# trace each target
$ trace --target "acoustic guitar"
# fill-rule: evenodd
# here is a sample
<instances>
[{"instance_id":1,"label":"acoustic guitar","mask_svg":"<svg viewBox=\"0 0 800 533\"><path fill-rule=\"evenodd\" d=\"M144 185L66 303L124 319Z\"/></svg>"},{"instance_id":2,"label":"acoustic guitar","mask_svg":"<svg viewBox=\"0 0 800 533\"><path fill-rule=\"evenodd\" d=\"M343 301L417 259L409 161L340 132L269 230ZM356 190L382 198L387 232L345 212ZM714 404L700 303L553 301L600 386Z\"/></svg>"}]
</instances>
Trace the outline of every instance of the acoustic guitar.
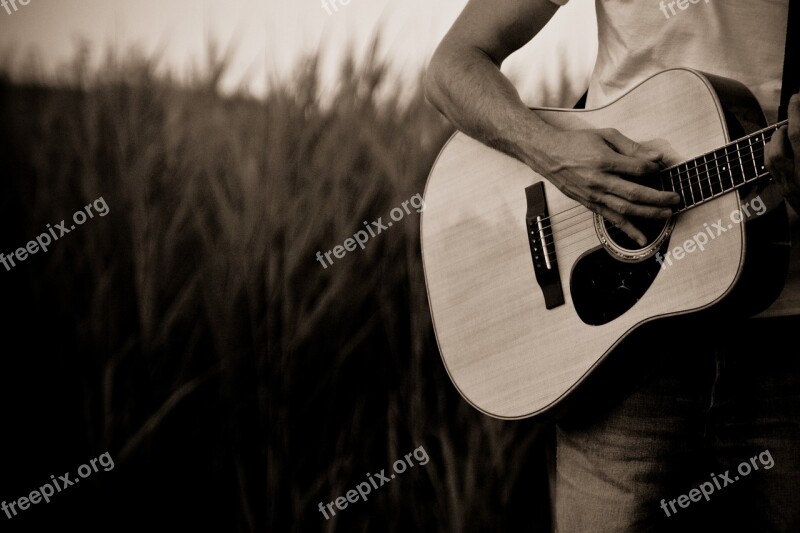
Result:
<instances>
[{"instance_id":1,"label":"acoustic guitar","mask_svg":"<svg viewBox=\"0 0 800 533\"><path fill-rule=\"evenodd\" d=\"M438 157L427 181L421 225L421 239L425 278L436 337L447 372L463 397L480 411L497 418L516 419L552 413L606 362L616 346L644 325L697 313L741 317L792 307L779 298L787 275L791 242L786 208L763 163L765 146L780 123L768 127L756 98L741 83L687 69L672 69L656 74L607 107L589 110L533 109L544 121L564 130L615 128L633 140L665 154L663 170L645 185L679 193L682 201L669 221L638 221L649 241L642 247L602 217L561 193L554 185L522 163L460 133L453 135Z\"/></svg>"}]
</instances>

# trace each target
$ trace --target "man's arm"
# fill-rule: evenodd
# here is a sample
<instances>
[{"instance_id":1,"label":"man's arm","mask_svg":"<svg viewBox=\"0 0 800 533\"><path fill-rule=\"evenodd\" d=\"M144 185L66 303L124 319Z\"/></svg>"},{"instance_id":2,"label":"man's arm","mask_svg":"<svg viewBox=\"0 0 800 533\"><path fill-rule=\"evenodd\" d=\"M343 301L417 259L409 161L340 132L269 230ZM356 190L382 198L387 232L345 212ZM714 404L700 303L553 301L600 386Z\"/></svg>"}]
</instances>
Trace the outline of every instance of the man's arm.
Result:
<instances>
[{"instance_id":1,"label":"man's arm","mask_svg":"<svg viewBox=\"0 0 800 533\"><path fill-rule=\"evenodd\" d=\"M426 94L429 100L463 132L494 148L515 157L546 177L565 194L609 219L632 238L644 245L644 236L626 217L665 218L673 213L667 206L679 204L679 196L633 183L619 176L641 177L658 171L661 154L647 151L615 130L560 131L545 123L524 105L513 85L500 71L500 65L508 56L531 40L550 20L558 8L549 0L471 0L434 53L425 80Z\"/></svg>"}]
</instances>

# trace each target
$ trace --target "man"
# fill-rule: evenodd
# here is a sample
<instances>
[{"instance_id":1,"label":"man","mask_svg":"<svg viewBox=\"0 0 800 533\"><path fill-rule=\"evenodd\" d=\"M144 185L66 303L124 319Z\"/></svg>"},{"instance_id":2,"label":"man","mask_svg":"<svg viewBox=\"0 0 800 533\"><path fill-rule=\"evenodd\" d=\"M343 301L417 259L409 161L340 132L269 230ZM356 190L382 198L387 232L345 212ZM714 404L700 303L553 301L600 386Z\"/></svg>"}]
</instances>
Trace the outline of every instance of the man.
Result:
<instances>
[{"instance_id":1,"label":"man","mask_svg":"<svg viewBox=\"0 0 800 533\"><path fill-rule=\"evenodd\" d=\"M791 334L800 326L798 317L749 320L720 333L718 339L639 349L666 352L665 361L634 394L589 421L562 421L557 429L557 453L553 500L555 529L565 532L641 531L710 528L717 530L726 524L749 531L800 531L800 366ZM429 100L463 132L524 162L568 195L613 222L630 237L643 243L645 238L630 217L667 218L679 201L678 195L635 184L633 179L657 172L661 157L613 130L560 131L542 121L524 105L514 87L498 70L504 60L536 35L567 0L471 0L435 52L424 83ZM587 107L596 107L614 100L657 71L682 66L738 80L748 86L759 100L770 122L776 121L782 79L788 0L681 0L672 3L653 0L605 0L596 2L600 51L589 85ZM789 125L776 132L765 153L769 168L794 211L800 213L800 98L795 94L789 105ZM733 480L737 465L757 457L774 458L774 467L763 467L745 478ZM718 482L714 495L696 501L691 490L708 481Z\"/></svg>"}]
</instances>

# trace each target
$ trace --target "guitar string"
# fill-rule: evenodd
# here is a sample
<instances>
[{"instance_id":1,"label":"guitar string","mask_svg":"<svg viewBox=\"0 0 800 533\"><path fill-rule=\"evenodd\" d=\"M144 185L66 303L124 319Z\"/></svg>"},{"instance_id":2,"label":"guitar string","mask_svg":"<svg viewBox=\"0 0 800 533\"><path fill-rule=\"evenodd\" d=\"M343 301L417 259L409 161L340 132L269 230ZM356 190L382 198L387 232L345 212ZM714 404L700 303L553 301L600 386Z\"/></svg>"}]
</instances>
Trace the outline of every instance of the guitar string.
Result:
<instances>
[{"instance_id":1,"label":"guitar string","mask_svg":"<svg viewBox=\"0 0 800 533\"><path fill-rule=\"evenodd\" d=\"M545 241L552 247L554 246L555 238L557 236L559 240L559 253L568 253L573 248L587 240L596 240L600 245L599 237L595 231L583 236L577 240L572 239L571 241L567 238L561 235L556 235L549 233L545 234ZM624 234L618 227L614 226L608 230L608 235L613 239ZM591 222L590 227L594 227L594 217L592 216L583 220L582 223ZM575 235L583 232L589 228L585 227L570 234ZM765 177L768 173L758 176ZM571 227L577 226L579 224L573 224Z\"/></svg>"},{"instance_id":2,"label":"guitar string","mask_svg":"<svg viewBox=\"0 0 800 533\"><path fill-rule=\"evenodd\" d=\"M678 170L677 178L686 172L687 180L679 180L679 184L692 179L688 165L695 162L694 170L699 169L700 159L704 158L702 164L706 166L711 162L715 163L723 158L736 153L741 161L741 156L743 149L745 156L750 148L757 146L764 150L767 143L771 140L771 136L781 127L788 124L788 119L772 125L752 133L747 136L732 142L718 149L707 152L698 156L693 159L665 169L662 173L667 172L669 177L673 177L671 172L674 168ZM738 144L748 142L747 147L739 148ZM711 177L711 172L704 172L706 178ZM711 160L704 159L711 155L717 156ZM680 166L687 166L685 171L680 170ZM753 140L760 144L754 145L751 141ZM763 141L759 140L758 137L764 137ZM725 152L721 155L717 155L721 151ZM728 152L728 148L734 149ZM770 138L766 139L768 133Z\"/></svg>"},{"instance_id":3,"label":"guitar string","mask_svg":"<svg viewBox=\"0 0 800 533\"><path fill-rule=\"evenodd\" d=\"M594 213L585 208L584 214L590 215L572 224L564 229L556 228L555 233L552 231L542 231L545 243L551 247L554 243L557 236L561 248L565 251L571 247L588 239L598 239L597 233L594 230L587 235L581 235L581 238L576 241L570 238L575 235L582 234L587 230L594 227L595 223ZM612 225L607 231L609 237L613 240L623 235L628 236L618 226ZM567 229L571 229L576 228L574 231L565 235L563 233ZM667 224L668 219L664 219L664 224Z\"/></svg>"},{"instance_id":4,"label":"guitar string","mask_svg":"<svg viewBox=\"0 0 800 533\"><path fill-rule=\"evenodd\" d=\"M700 179L692 178L692 182L699 187L693 187L702 197L701 201L694 203L690 206L687 202L684 202L685 208L680 208L680 212L693 206L724 194L733 190L737 187L755 179L755 178L747 179L742 171L741 176L744 181L737 183L735 179L731 178L720 186L714 187L711 183L702 184ZM562 232L578 224L584 222L584 218L566 226L562 225L566 221L588 213L593 215L594 212L585 207L582 203L547 217L543 217L539 220L546 223L542 225L542 231L555 227L558 231ZM556 216L579 208L583 208L584 210L568 217L560 217L556 220ZM755 150L752 164L756 163L755 156L763 155L761 150ZM743 169L750 166L745 160L739 168ZM721 173L718 177L722 177Z\"/></svg>"},{"instance_id":5,"label":"guitar string","mask_svg":"<svg viewBox=\"0 0 800 533\"><path fill-rule=\"evenodd\" d=\"M692 205L695 205L720 194L726 192L723 188L727 187L732 190L732 187L723 183L723 174L719 173L715 175L710 172L706 171L696 173L696 177L691 176L689 170L685 171L679 171L679 175L685 172L688 178L679 180L677 184L680 185L680 193L684 200L684 206L689 207L686 196L683 192L684 188L682 185L687 183L690 193L696 191L701 197L701 202L695 202L693 197ZM721 160L723 156L729 164L725 168L730 167L729 173L730 181L726 178L725 182L734 185L738 185L733 174L733 170L739 169L743 169L753 164L755 168L757 162L756 157L765 154L765 143L764 148L756 147L749 145L746 148L747 152L743 152L744 148L738 148L733 152L727 152L711 161L704 163L706 165L711 162L715 162ZM557 216L581 207L586 207L582 203L540 219L543 222L553 219ZM664 170L659 176L663 186L664 172L670 171L684 165L688 166L690 161ZM714 193L714 184L710 183L712 178L717 178L720 193ZM730 160L729 156L735 154L734 163L737 158L740 164L737 168L734 164L730 164ZM569 217L562 218L557 222L561 222L582 214L584 213L578 213ZM670 178L670 182L674 184L673 177L676 177L670 173L665 176ZM745 177L743 172L741 172L743 184L748 181ZM752 155L752 159L742 159L743 154L745 156ZM706 198L705 192L712 193ZM707 184L701 184L704 178ZM699 187L695 190L694 183ZM700 169L696 165L694 169Z\"/></svg>"},{"instance_id":6,"label":"guitar string","mask_svg":"<svg viewBox=\"0 0 800 533\"><path fill-rule=\"evenodd\" d=\"M716 157L712 160L703 160L702 164L707 166L711 162L715 163L721 159L735 153L740 154L744 150L746 155L747 151L752 147L757 146L763 149L770 140L775 131L784 125L788 124L788 121L782 121L755 132L716 150L711 151L696 157L691 160L685 162L666 169L667 172L677 168L679 176L685 172L690 179L691 177L690 170L688 164L695 163L694 169L699 169L700 159L710 155L717 155L722 149L725 153ZM745 142L749 144L745 147L739 149L738 145ZM680 170L681 165L688 168L684 171ZM762 136L765 137L763 141L757 138ZM710 177L710 173L706 171L706 177ZM750 141L754 141L760 144L756 145ZM733 148L733 151L727 151L728 148ZM768 133L771 138L766 138ZM672 177L671 171L668 175ZM680 183L687 180L681 180ZM763 143L763 148L760 143Z\"/></svg>"},{"instance_id":7,"label":"guitar string","mask_svg":"<svg viewBox=\"0 0 800 533\"><path fill-rule=\"evenodd\" d=\"M672 192L678 192L684 200L684 206L689 207L685 199L684 189L683 184L688 184L691 193L696 190L693 184L700 186L697 190L702 202L730 191L736 188L736 180L733 174L733 170L749 167L751 163L755 165L757 156L764 154L764 149L758 148L753 151L753 158L749 163L741 159L741 153L735 159L739 159L740 165L736 168L735 163L731 165L728 157L731 153L724 154L729 164L721 169L724 171L730 167L728 171L729 179L719 171L719 166L717 165L718 173L715 175L710 172L705 172L701 174L698 166L695 166L696 173L696 177L692 177L688 169L689 162L661 171L659 178L663 188L664 184L664 177L669 177L672 185ZM583 214L582 211L568 217L560 217L556 222L555 217L573 210L586 207L582 204L578 203L574 206L540 219L541 221L545 222L553 220L553 224L560 223ZM664 175L664 172L680 166L687 166L687 171L679 171L679 175L685 172L688 178L677 181L680 191L679 193L675 188L675 181L671 178L677 177L670 174ZM718 161L724 156L721 156L711 161L707 161L703 164L705 165ZM743 172L739 172L745 181L737 185L742 185L748 181ZM719 183L715 185L711 181L714 177ZM543 228L549 228L552 224L544 224ZM707 184L700 184L704 177ZM717 188L721 192L713 192ZM693 205L697 205L698 202L693 201ZM671 192L666 189L661 189L666 192Z\"/></svg>"},{"instance_id":8,"label":"guitar string","mask_svg":"<svg viewBox=\"0 0 800 533\"><path fill-rule=\"evenodd\" d=\"M596 232L591 232L588 236L584 236L577 241L570 242L569 237L583 232L588 228L585 226L574 231L566 235L562 235L563 231L570 228L579 226L590 221L590 227L594 227L594 213L584 207L584 214L589 214L589 216L564 228L556 228L560 244L560 248L564 251L577 244L589 239L597 238ZM555 235L553 231L542 231L544 237L545 243L551 246L554 245ZM608 229L608 236L613 239L625 233L615 225ZM768 172L751 179L751 181L760 178L765 177L770 174Z\"/></svg>"},{"instance_id":9,"label":"guitar string","mask_svg":"<svg viewBox=\"0 0 800 533\"><path fill-rule=\"evenodd\" d=\"M720 171L718 162L724 157L729 162L728 166L734 166L730 163L730 159L728 156L732 153L727 153L710 160L703 160L702 165L708 167L706 171L701 170L700 165L699 158L681 164L674 168L678 168L678 174L674 176L671 172L666 175L670 180L671 185L676 184L672 178L676 177L680 178L677 183L680 187L685 183L690 183L695 179L690 172L694 169L697 180L694 182L699 183L702 179L706 179L709 183L709 187L713 189L712 178L717 178L721 186L721 179L723 175ZM759 145L749 144L747 147L735 149L739 156L734 159L739 159L742 169L747 161L740 158L743 155L747 156L749 150L753 156L749 163L756 163L755 157L756 153L763 154L766 148L761 148L762 141L757 141ZM717 168L716 175L708 166L713 163ZM679 166L685 166L687 170L681 171ZM664 177L663 172L660 176L662 179L662 186ZM692 168L688 168L693 162L695 166ZM722 171L726 171L726 166L723 166ZM685 174L686 178L680 177Z\"/></svg>"},{"instance_id":10,"label":"guitar string","mask_svg":"<svg viewBox=\"0 0 800 533\"><path fill-rule=\"evenodd\" d=\"M716 165L718 173L714 176L710 171L704 171L701 176L700 171L696 172L697 179L692 177L688 165L695 162L694 170L699 170L699 158L714 154L718 154L721 150L725 153L716 156L713 160L704 160L703 165L707 167L709 163L716 163L724 157L728 163L730 161L729 156L736 154L734 161L738 159L740 163L740 168L745 168L745 160L742 160L742 155L747 155L747 150L754 146L750 140L767 133L770 133L770 139L766 139L766 134L763 141L758 140L757 150L759 154L763 154L767 143L771 139L771 135L781 127L788 124L788 119L775 124L753 133L748 136L733 142L719 149L708 152L686 162L664 169L659 172L659 177L663 187L663 179L665 176L670 178L670 183L674 184L673 177L679 177L685 173L687 177L678 180L677 185L682 185L688 182L690 185L693 179L699 185L700 179L704 177L709 180L709 187L713 190L713 185L710 184L710 178L717 177L720 182L723 175L719 172L719 165ZM562 214L577 208L582 207L582 203L549 216L542 219L543 220ZM748 146L745 148L739 148L737 144L748 141ZM678 170L677 176L673 176L672 170ZM680 166L686 166L685 172L680 170ZM753 160L750 162L755 162L755 151L753 151ZM732 183L736 183L732 175L731 177ZM732 147L732 151L727 150ZM728 174L733 174L729 170Z\"/></svg>"},{"instance_id":11,"label":"guitar string","mask_svg":"<svg viewBox=\"0 0 800 533\"><path fill-rule=\"evenodd\" d=\"M583 235L578 240L570 239L571 236L582 233L588 229L594 227L594 214L584 219L579 223L571 225L570 227L576 227L583 223L584 226L565 236L560 234L560 231L556 234L549 232L545 234L545 242L552 246L557 235L561 248L565 251L576 245L581 243L586 240L598 239L597 233L593 231L587 235ZM613 240L624 235L629 238L623 231L616 226L613 226L607 230L609 238ZM589 223L588 227L584 224ZM761 177L768 175L769 174L765 174ZM668 222L665 220L665 224Z\"/></svg>"},{"instance_id":12,"label":"guitar string","mask_svg":"<svg viewBox=\"0 0 800 533\"><path fill-rule=\"evenodd\" d=\"M698 185L698 193L701 198L701 203L727 193L726 186L731 190L757 178L747 179L743 170L752 163L758 173L758 156L764 155L767 143L771 140L772 134L787 121L785 121L756 132L745 138L736 141L722 148L697 157L693 160L666 169L658 175L664 188L664 177L668 177L673 190L675 190L674 178L678 177L678 186L685 197L683 184L688 182L690 193L694 192L694 184ZM560 236L562 253L567 253L568 250L585 241L597 238L596 232L570 243L567 237L585 231L585 227L565 236ZM583 211L570 217L562 218L559 222L585 214L590 216L558 230L562 232L569 228L591 221L593 226L594 214L581 203L560 213L583 207ZM542 228L545 244L548 244L548 236L554 249L554 236L551 224L547 224L548 231ZM723 175L720 171L718 162L724 158L727 164L721 168L730 174L730 181L723 182ZM611 239L625 233L615 225L608 229L608 235ZM735 164L737 159L743 183L737 184L733 172L737 168ZM716 166L716 174L712 174L710 163ZM690 207L684 198L684 210ZM702 164L705 170L701 169L700 157L704 158ZM716 188L712 181L715 177L718 183ZM731 163L730 155L734 155L734 164ZM556 215L552 215L541 220L548 220ZM711 154L715 155L711 160L706 157ZM748 163L747 155L749 151L751 158ZM745 141L747 146L739 147ZM678 170L676 177L672 170ZM692 195L693 205L697 203ZM684 171L680 170L681 165L685 167ZM695 170L695 177L690 173ZM685 173L686 178L680 178ZM734 149L729 152L729 147ZM557 224L554 219L552 224ZM770 134L768 139L766 132ZM761 169L765 168L762 164Z\"/></svg>"}]
</instances>

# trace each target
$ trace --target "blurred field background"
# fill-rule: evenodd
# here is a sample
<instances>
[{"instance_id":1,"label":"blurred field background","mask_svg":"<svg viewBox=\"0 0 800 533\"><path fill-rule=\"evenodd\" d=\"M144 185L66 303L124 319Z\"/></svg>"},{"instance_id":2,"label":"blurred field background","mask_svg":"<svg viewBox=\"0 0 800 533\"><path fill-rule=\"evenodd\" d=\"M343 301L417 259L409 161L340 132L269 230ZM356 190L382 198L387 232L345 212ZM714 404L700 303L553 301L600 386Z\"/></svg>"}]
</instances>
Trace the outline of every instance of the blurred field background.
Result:
<instances>
[{"instance_id":1,"label":"blurred field background","mask_svg":"<svg viewBox=\"0 0 800 533\"><path fill-rule=\"evenodd\" d=\"M423 279L416 212L325 270L314 258L362 228L423 189L428 170L451 130L417 89L401 98L390 90L399 80L376 54L346 58L339 66L339 83L329 97L321 98L318 57L305 57L289 78L271 83L263 99L237 93L220 96L219 85L229 58L218 46L209 45L205 69L188 83L157 72L157 59L131 53L109 56L95 69L78 52L60 83L13 82L6 73L0 78L2 252L8 253L102 195L111 214L93 219L0 278L6 316L0 387L4 407L0 469L0 499L13 500L108 450L116 461L115 471L103 472L8 521L0 515L1 529L38 531L74 524L88 531L541 531L548 523L545 464L548 430L528 422L503 423L483 416L460 399L445 372L435 345ZM421 445L431 462L415 467L326 522L317 509Z\"/></svg>"}]
</instances>

